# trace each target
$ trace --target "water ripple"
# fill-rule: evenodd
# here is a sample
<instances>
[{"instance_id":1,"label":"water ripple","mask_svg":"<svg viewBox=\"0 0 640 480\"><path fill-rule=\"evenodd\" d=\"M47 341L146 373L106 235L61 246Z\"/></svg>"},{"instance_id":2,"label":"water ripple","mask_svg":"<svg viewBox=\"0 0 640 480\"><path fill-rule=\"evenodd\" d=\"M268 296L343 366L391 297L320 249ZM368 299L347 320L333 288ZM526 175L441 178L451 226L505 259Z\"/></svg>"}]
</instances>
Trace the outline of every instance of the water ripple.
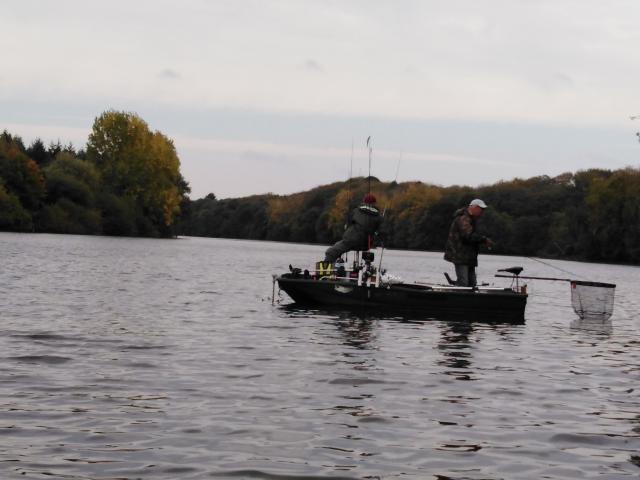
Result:
<instances>
[{"instance_id":1,"label":"water ripple","mask_svg":"<svg viewBox=\"0 0 640 480\"><path fill-rule=\"evenodd\" d=\"M271 274L317 257L322 247L195 238L170 241L73 236L0 234L3 268L0 272L1 351L0 364L0 478L153 479L440 479L629 479L640 475L640 339L638 319L640 273L632 267L572 263L569 270L604 281L619 278L615 314L608 323L576 320L567 290L546 282L532 285L525 326L475 324L325 309L305 309L282 301L274 306L264 299L271 294ZM384 256L395 271L420 279L431 272L439 282L443 265L440 254L391 251ZM529 259L482 257L478 274L491 281L494 270L519 261L531 275L545 276Z\"/></svg>"}]
</instances>

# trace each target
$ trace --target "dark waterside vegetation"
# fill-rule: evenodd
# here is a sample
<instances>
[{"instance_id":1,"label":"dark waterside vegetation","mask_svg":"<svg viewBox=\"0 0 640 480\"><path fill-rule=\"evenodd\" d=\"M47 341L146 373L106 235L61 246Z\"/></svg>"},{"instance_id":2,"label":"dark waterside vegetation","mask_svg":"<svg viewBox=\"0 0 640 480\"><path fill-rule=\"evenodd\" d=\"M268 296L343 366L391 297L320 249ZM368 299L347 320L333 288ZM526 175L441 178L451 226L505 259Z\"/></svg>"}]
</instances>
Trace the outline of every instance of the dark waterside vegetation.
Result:
<instances>
[{"instance_id":1,"label":"dark waterside vegetation","mask_svg":"<svg viewBox=\"0 0 640 480\"><path fill-rule=\"evenodd\" d=\"M96 118L86 148L77 151L72 145L50 144L47 148L40 139L26 147L20 137L5 131L0 135L0 230L13 231L143 236L163 236L188 235L329 244L341 238L349 209L355 207L368 189L368 178L356 178L285 196L269 194L230 199L217 199L213 193L194 201L188 199L189 187L180 172L180 163L171 140L159 132L152 132L143 120L131 113L109 111ZM388 248L442 250L453 212L478 196L490 205L479 227L495 240L494 253L640 264L640 170L635 167L619 170L594 169L565 174L552 178L545 176L505 181L477 188L462 186L443 187L420 182L388 183L372 178L371 187L381 209L385 210L383 240Z\"/></svg>"},{"instance_id":2,"label":"dark waterside vegetation","mask_svg":"<svg viewBox=\"0 0 640 480\"><path fill-rule=\"evenodd\" d=\"M372 179L372 192L377 196L379 207L385 211L383 236L385 246L403 249L443 250L453 212L478 196L490 205L481 221L480 228L495 240L494 253L640 264L640 169L629 168L615 171L596 169L564 174L553 178L543 176L526 179L516 179L478 188L459 186L443 187L420 182L386 183ZM180 220L180 233L187 235L255 239L329 244L341 238L349 206L355 207L368 188L368 179L357 178L347 182L340 182L315 188L309 191L286 196L264 195L233 199L216 199L213 194L190 203Z\"/></svg>"},{"instance_id":3,"label":"dark waterside vegetation","mask_svg":"<svg viewBox=\"0 0 640 480\"><path fill-rule=\"evenodd\" d=\"M179 172L180 163L172 141L160 132L152 132L144 121L135 114L108 110L96 119L85 150L76 150L72 145L50 144L47 148L39 138L26 148L21 138L5 131L0 134L0 230L36 232L141 236L171 236L182 204L187 201L188 185Z\"/></svg>"}]
</instances>

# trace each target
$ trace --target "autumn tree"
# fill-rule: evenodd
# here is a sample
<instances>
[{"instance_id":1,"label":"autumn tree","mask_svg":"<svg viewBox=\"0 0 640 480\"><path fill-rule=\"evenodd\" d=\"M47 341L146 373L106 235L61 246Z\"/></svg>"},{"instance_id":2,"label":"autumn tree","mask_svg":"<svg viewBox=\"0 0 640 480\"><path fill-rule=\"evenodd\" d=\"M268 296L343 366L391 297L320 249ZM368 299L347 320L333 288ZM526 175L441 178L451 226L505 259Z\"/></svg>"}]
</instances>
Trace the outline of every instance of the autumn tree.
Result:
<instances>
[{"instance_id":1,"label":"autumn tree","mask_svg":"<svg viewBox=\"0 0 640 480\"><path fill-rule=\"evenodd\" d=\"M39 206L45 192L44 179L41 170L35 162L24 153L25 149L20 138L12 136L5 131L0 136L0 178L7 192L17 197L23 207L28 210L36 210Z\"/></svg>"},{"instance_id":2,"label":"autumn tree","mask_svg":"<svg viewBox=\"0 0 640 480\"><path fill-rule=\"evenodd\" d=\"M104 193L102 204L107 218L107 233L163 235L169 235L171 226L180 210L180 204L188 188L180 173L180 162L173 143L170 139L158 131L152 132L144 120L134 113L108 111L96 118L87 146L87 158L95 164L103 179ZM113 225L115 229L109 230L108 225ZM118 225L125 229L120 232Z\"/></svg>"}]
</instances>

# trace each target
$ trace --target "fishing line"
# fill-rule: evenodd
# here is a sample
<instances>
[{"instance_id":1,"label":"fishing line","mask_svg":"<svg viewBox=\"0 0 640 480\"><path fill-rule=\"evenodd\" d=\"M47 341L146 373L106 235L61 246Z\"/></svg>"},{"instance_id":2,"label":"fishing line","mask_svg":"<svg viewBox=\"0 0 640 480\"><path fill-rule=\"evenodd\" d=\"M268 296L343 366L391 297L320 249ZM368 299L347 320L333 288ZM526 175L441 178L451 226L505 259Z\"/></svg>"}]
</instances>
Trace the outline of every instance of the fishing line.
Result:
<instances>
[{"instance_id":1,"label":"fishing line","mask_svg":"<svg viewBox=\"0 0 640 480\"><path fill-rule=\"evenodd\" d=\"M574 277L583 278L585 277L578 275L572 272L553 265L536 258L527 256L526 258L530 259L557 270L570 275Z\"/></svg>"}]
</instances>

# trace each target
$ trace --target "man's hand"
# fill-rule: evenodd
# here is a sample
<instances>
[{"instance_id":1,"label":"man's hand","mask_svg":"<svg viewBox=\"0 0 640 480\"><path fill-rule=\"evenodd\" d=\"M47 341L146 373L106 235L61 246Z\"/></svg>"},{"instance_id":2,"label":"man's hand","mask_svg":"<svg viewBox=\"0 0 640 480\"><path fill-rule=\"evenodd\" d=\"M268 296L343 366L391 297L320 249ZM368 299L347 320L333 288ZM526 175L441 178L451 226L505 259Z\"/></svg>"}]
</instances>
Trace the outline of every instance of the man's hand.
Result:
<instances>
[{"instance_id":1,"label":"man's hand","mask_svg":"<svg viewBox=\"0 0 640 480\"><path fill-rule=\"evenodd\" d=\"M484 243L490 251L495 244L495 242L494 241L487 237L486 239L485 237L485 241Z\"/></svg>"}]
</instances>

